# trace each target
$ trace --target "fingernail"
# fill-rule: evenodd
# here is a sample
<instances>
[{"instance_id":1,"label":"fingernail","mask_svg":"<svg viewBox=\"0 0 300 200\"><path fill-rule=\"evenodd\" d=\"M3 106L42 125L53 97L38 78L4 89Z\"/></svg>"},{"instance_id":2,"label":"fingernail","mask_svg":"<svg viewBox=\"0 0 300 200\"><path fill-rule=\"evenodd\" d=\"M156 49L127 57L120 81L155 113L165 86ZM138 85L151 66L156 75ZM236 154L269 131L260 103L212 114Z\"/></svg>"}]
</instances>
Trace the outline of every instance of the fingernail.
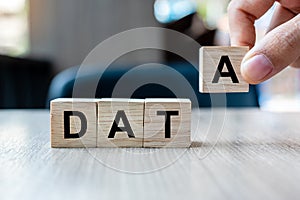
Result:
<instances>
[{"instance_id":1,"label":"fingernail","mask_svg":"<svg viewBox=\"0 0 300 200\"><path fill-rule=\"evenodd\" d=\"M264 79L274 68L273 64L270 61L265 55L261 54L259 54L242 63L242 70L245 76L253 81L260 81Z\"/></svg>"}]
</instances>

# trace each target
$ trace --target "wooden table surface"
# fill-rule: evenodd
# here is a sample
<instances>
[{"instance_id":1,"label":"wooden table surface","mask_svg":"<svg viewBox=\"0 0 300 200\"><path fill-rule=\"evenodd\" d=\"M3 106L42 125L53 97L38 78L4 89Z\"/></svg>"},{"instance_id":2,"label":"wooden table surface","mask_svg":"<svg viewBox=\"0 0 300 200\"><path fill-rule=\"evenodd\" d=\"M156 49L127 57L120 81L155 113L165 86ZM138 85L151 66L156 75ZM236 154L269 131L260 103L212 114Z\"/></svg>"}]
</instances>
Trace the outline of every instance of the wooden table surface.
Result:
<instances>
[{"instance_id":1,"label":"wooden table surface","mask_svg":"<svg viewBox=\"0 0 300 200\"><path fill-rule=\"evenodd\" d=\"M253 199L300 199L300 113L273 113L265 112L255 109L214 109L193 110L193 143L190 149L151 149L134 148L50 149L49 116L49 111L39 110L0 110L0 199L107 199Z\"/></svg>"}]
</instances>

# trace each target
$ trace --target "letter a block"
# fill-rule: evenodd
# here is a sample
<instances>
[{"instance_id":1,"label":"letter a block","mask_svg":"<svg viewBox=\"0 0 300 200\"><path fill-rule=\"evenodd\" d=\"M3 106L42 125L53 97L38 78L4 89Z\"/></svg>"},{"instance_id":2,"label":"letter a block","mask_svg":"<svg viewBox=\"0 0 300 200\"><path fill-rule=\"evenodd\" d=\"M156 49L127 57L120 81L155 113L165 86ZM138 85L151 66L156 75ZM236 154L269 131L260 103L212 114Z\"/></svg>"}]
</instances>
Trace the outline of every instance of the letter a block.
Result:
<instances>
[{"instance_id":1,"label":"letter a block","mask_svg":"<svg viewBox=\"0 0 300 200\"><path fill-rule=\"evenodd\" d=\"M51 101L51 110L50 114L51 128L51 147L96 147L96 132L97 128L96 124L97 114L96 116L97 105L97 101L94 99L69 99L59 98Z\"/></svg>"},{"instance_id":2,"label":"letter a block","mask_svg":"<svg viewBox=\"0 0 300 200\"><path fill-rule=\"evenodd\" d=\"M144 147L190 147L191 117L191 101L188 99L146 99L145 102L144 127Z\"/></svg>"},{"instance_id":3,"label":"letter a block","mask_svg":"<svg viewBox=\"0 0 300 200\"><path fill-rule=\"evenodd\" d=\"M98 128L97 143L97 147L142 147L143 141L143 126L144 104L144 100L136 99L124 99L106 98L108 99L103 98L98 101Z\"/></svg>"},{"instance_id":4,"label":"letter a block","mask_svg":"<svg viewBox=\"0 0 300 200\"><path fill-rule=\"evenodd\" d=\"M200 92L205 93L213 93L236 92L249 92L249 83L245 82L241 75L240 70L241 62L244 56L247 52L249 48L247 47L225 47L215 46L209 47L205 46L200 48L200 82Z\"/></svg>"}]
</instances>

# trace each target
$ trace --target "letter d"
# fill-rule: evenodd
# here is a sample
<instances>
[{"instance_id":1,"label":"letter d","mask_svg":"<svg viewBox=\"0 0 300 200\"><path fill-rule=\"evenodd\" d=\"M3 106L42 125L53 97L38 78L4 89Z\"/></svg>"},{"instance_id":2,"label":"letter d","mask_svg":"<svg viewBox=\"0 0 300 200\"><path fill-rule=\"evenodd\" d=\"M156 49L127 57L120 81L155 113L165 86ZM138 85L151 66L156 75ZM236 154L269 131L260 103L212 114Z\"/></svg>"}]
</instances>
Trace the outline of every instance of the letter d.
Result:
<instances>
[{"instance_id":1,"label":"letter d","mask_svg":"<svg viewBox=\"0 0 300 200\"><path fill-rule=\"evenodd\" d=\"M64 137L65 139L74 138L79 138L83 136L86 133L87 129L87 121L86 117L82 112L76 111L64 111ZM81 122L81 128L79 132L77 133L70 133L70 116L76 116L80 118Z\"/></svg>"}]
</instances>

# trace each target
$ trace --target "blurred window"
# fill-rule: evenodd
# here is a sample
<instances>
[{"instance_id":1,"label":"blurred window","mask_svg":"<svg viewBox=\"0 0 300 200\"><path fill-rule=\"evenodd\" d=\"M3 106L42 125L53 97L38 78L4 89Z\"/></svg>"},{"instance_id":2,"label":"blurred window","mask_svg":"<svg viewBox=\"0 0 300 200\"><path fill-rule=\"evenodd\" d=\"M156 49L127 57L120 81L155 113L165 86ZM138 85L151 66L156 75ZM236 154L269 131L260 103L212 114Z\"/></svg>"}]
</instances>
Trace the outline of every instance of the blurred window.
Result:
<instances>
[{"instance_id":1,"label":"blurred window","mask_svg":"<svg viewBox=\"0 0 300 200\"><path fill-rule=\"evenodd\" d=\"M0 54L15 56L22 55L27 53L29 49L29 41L28 18L28 4L26 0L0 0Z\"/></svg>"},{"instance_id":2,"label":"blurred window","mask_svg":"<svg viewBox=\"0 0 300 200\"><path fill-rule=\"evenodd\" d=\"M178 20L192 13L196 12L197 8L197 4L195 0L156 0L154 4L154 13L155 17L159 22L163 23L167 23Z\"/></svg>"}]
</instances>

